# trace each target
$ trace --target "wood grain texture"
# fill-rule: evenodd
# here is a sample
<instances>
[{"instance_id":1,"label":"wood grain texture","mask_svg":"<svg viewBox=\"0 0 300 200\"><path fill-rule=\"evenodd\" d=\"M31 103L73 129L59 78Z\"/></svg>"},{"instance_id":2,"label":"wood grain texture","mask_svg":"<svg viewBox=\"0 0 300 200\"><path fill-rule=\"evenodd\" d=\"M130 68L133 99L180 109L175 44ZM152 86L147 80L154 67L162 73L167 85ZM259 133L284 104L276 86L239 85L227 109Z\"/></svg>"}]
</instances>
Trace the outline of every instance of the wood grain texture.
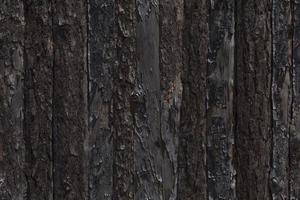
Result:
<instances>
[{"instance_id":1,"label":"wood grain texture","mask_svg":"<svg viewBox=\"0 0 300 200\"><path fill-rule=\"evenodd\" d=\"M300 0L82 0L25 0L1 0L0 5L0 200L50 199L109 200L136 200L149 199L158 200L239 199L244 200L267 199L300 199L300 95L300 44Z\"/></svg>"},{"instance_id":2,"label":"wood grain texture","mask_svg":"<svg viewBox=\"0 0 300 200\"><path fill-rule=\"evenodd\" d=\"M291 120L292 85L291 68L291 48L289 36L289 30L291 23L290 1L283 1L273 0L272 3L272 139L271 165L270 182L270 188L272 196L272 199L288 199L288 194L289 162L289 132Z\"/></svg>"},{"instance_id":3,"label":"wood grain texture","mask_svg":"<svg viewBox=\"0 0 300 200\"><path fill-rule=\"evenodd\" d=\"M180 116L180 127L178 153L178 199L189 199L193 200L200 199L206 199L207 193L206 156L206 84L208 45L208 8L205 0L197 1L198 0L192 1L185 1L184 8L183 42L183 53L184 53L182 81L183 90L181 111Z\"/></svg>"},{"instance_id":4,"label":"wood grain texture","mask_svg":"<svg viewBox=\"0 0 300 200\"><path fill-rule=\"evenodd\" d=\"M209 199L235 199L235 177L233 165L233 145L234 141L233 126L234 119L233 110L234 74L234 30L235 26L234 15L234 8L235 2L232 0L211 1L209 12L209 41L207 67L207 83L206 87L207 93L207 147L208 193Z\"/></svg>"},{"instance_id":5,"label":"wood grain texture","mask_svg":"<svg viewBox=\"0 0 300 200\"><path fill-rule=\"evenodd\" d=\"M113 122L114 130L113 145L114 143L113 152L113 199L130 199L134 199L134 139L134 117L133 110L137 95L134 91L136 78L136 31L135 27L136 23L135 12L135 2L130 0L116 0L115 18L116 28L116 61L114 69L113 81L114 85L113 96Z\"/></svg>"},{"instance_id":6,"label":"wood grain texture","mask_svg":"<svg viewBox=\"0 0 300 200\"><path fill-rule=\"evenodd\" d=\"M87 133L87 93L86 38L87 29L86 20L86 5L85 1L60 1L52 0L53 14L53 38L54 62L53 115L53 157L54 165L53 184L54 190L53 199L87 199L87 182L85 142L85 137Z\"/></svg>"},{"instance_id":7,"label":"wood grain texture","mask_svg":"<svg viewBox=\"0 0 300 200\"><path fill-rule=\"evenodd\" d=\"M293 75L293 98L292 123L290 137L290 199L299 199L300 197L300 151L299 147L300 143L300 101L299 97L300 93L300 36L299 38L300 31L299 27L300 21L300 3L298 0L294 0L292 3L293 21L293 25L292 29L293 33L292 43L293 51L292 55L293 67L292 73Z\"/></svg>"},{"instance_id":8,"label":"wood grain texture","mask_svg":"<svg viewBox=\"0 0 300 200\"><path fill-rule=\"evenodd\" d=\"M235 159L237 175L236 190L238 199L269 199L270 195L268 186L269 180L271 141L272 143L271 130L271 36L271 0L257 0L251 1L247 0L245 1L237 1L236 14L236 39L235 48L236 46L235 93L235 102L236 106L235 113L235 152L236 159Z\"/></svg>"},{"instance_id":9,"label":"wood grain texture","mask_svg":"<svg viewBox=\"0 0 300 200\"><path fill-rule=\"evenodd\" d=\"M180 114L179 116L181 103L182 87L181 79L182 61L182 38L183 16L183 0L177 0L173 1L167 0L160 0L159 5L159 19L160 31L159 50L160 82L161 95L160 126L160 131L162 142L161 148L163 152L162 170L163 192L163 199L173 200L177 198L178 167L177 156L177 152Z\"/></svg>"},{"instance_id":10,"label":"wood grain texture","mask_svg":"<svg viewBox=\"0 0 300 200\"><path fill-rule=\"evenodd\" d=\"M137 71L137 75L134 93L136 97L134 104L134 122L135 126L134 141L134 149L135 169L134 173L135 179L135 199L155 199L159 200L163 198L162 183L162 153L161 149L160 122L160 80L159 57L159 6L155 0L150 1L146 0L138 0L136 3L136 24L136 51Z\"/></svg>"},{"instance_id":11,"label":"wood grain texture","mask_svg":"<svg viewBox=\"0 0 300 200\"><path fill-rule=\"evenodd\" d=\"M28 199L53 199L52 174L52 115L53 61L52 19L51 1L24 1L25 20L26 24L25 29L25 45L24 60L25 70L24 121L24 136L26 151L26 166L27 194Z\"/></svg>"},{"instance_id":12,"label":"wood grain texture","mask_svg":"<svg viewBox=\"0 0 300 200\"><path fill-rule=\"evenodd\" d=\"M89 59L88 57L89 77L89 133L88 141L89 149L89 198L103 200L112 198L113 176L113 126L112 128L113 120L113 103L112 99L113 95L113 75L116 58L116 46L115 5L115 1L105 0L89 0L89 11L88 15L89 19L88 43Z\"/></svg>"},{"instance_id":13,"label":"wood grain texture","mask_svg":"<svg viewBox=\"0 0 300 200\"><path fill-rule=\"evenodd\" d=\"M23 1L15 0L5 0L0 2L0 85L0 184L0 196L2 200L21 200L26 199L27 184L24 172L25 164L25 147L23 127L24 113L23 97L24 95L24 64L23 60L24 56L24 27L25 23L24 18L24 8Z\"/></svg>"}]
</instances>

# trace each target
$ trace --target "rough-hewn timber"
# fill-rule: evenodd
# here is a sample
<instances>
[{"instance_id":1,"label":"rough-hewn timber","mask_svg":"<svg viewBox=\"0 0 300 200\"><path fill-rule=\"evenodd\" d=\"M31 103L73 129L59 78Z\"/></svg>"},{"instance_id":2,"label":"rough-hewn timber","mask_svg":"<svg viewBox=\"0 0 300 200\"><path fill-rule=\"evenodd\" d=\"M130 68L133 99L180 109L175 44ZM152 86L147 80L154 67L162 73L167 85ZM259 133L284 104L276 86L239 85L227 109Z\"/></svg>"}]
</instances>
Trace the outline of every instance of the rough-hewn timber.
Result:
<instances>
[{"instance_id":1,"label":"rough-hewn timber","mask_svg":"<svg viewBox=\"0 0 300 200\"><path fill-rule=\"evenodd\" d=\"M290 71L291 65L291 52L289 40L289 26L291 22L290 11L290 1L273 0L272 3L272 139L271 165L270 184L270 190L272 195L272 199L288 199L288 175L289 165L289 130L292 94L292 80Z\"/></svg>"},{"instance_id":2,"label":"rough-hewn timber","mask_svg":"<svg viewBox=\"0 0 300 200\"><path fill-rule=\"evenodd\" d=\"M178 169L177 156L178 136L179 128L179 114L181 103L182 85L181 81L182 59L182 37L183 15L183 0L160 0L159 5L159 18L160 32L159 48L160 82L161 94L160 127L160 131L162 142L160 147L163 153L162 171L163 191L163 195L164 199L175 200L177 197L177 186L178 178L177 174Z\"/></svg>"},{"instance_id":3,"label":"rough-hewn timber","mask_svg":"<svg viewBox=\"0 0 300 200\"><path fill-rule=\"evenodd\" d=\"M113 148L112 109L113 70L115 63L116 56L115 23L115 1L107 0L89 0L89 20L88 43L89 59L88 63L89 67L89 129L90 133L88 138L89 142L89 198L103 200L112 198L112 188L113 184L112 179Z\"/></svg>"},{"instance_id":4,"label":"rough-hewn timber","mask_svg":"<svg viewBox=\"0 0 300 200\"><path fill-rule=\"evenodd\" d=\"M155 199L159 200L162 199L162 170L161 172L162 162L161 140L160 133L160 81L159 58L159 8L157 2L153 0L136 0L136 13L137 27L136 32L137 60L137 76L135 89L134 116L135 129L134 138L135 172L134 170L135 182L135 199Z\"/></svg>"},{"instance_id":5,"label":"rough-hewn timber","mask_svg":"<svg viewBox=\"0 0 300 200\"><path fill-rule=\"evenodd\" d=\"M233 153L232 149L233 145L233 118L234 64L234 30L235 26L234 19L234 0L219 0L211 2L209 16L209 41L207 67L207 83L206 87L207 91L207 155L208 193L209 199L235 199L235 181L233 165Z\"/></svg>"},{"instance_id":6,"label":"rough-hewn timber","mask_svg":"<svg viewBox=\"0 0 300 200\"><path fill-rule=\"evenodd\" d=\"M24 1L25 20L26 24L25 29L25 43L24 62L25 68L24 123L24 136L26 151L26 179L28 184L27 189L27 199L52 199L53 196L52 191L52 111L53 65L53 52L51 4L50 0L38 1L32 0Z\"/></svg>"},{"instance_id":7,"label":"rough-hewn timber","mask_svg":"<svg viewBox=\"0 0 300 200\"><path fill-rule=\"evenodd\" d=\"M137 95L134 91L136 78L136 42L135 44L136 39L135 24L136 20L135 15L135 2L130 0L116 0L115 10L116 36L116 55L117 57L114 68L113 81L114 85L113 96L113 121L114 131L113 142L114 146L113 151L113 199L128 200L134 199L134 145L134 118L133 114L134 102L136 101Z\"/></svg>"},{"instance_id":8,"label":"rough-hewn timber","mask_svg":"<svg viewBox=\"0 0 300 200\"><path fill-rule=\"evenodd\" d=\"M193 0L191 1L185 1L184 8L183 42L184 63L183 66L182 83L183 87L182 102L180 117L180 125L178 153L178 199L189 199L193 200L200 199L206 199L207 191L206 158L206 85L208 42L208 9L206 0Z\"/></svg>"},{"instance_id":9,"label":"rough-hewn timber","mask_svg":"<svg viewBox=\"0 0 300 200\"><path fill-rule=\"evenodd\" d=\"M235 165L237 173L236 190L238 199L270 199L269 187L270 155L272 138L271 135L271 58L271 0L246 0L246 1L236 1L236 38L235 47L236 51L235 88L235 102L236 106L235 113Z\"/></svg>"},{"instance_id":10,"label":"rough-hewn timber","mask_svg":"<svg viewBox=\"0 0 300 200\"><path fill-rule=\"evenodd\" d=\"M87 89L86 48L86 35L87 31L86 18L86 5L85 1L75 0L77 1L60 1L52 0L53 14L53 39L54 61L54 68L53 107L53 157L54 163L53 184L54 188L53 199L86 199L87 193L86 162L85 157L86 153L84 148L85 138L87 131Z\"/></svg>"},{"instance_id":11,"label":"rough-hewn timber","mask_svg":"<svg viewBox=\"0 0 300 200\"><path fill-rule=\"evenodd\" d=\"M293 68L292 72L293 76L293 98L292 123L290 137L290 199L300 199L300 4L299 0L292 0L293 25L292 29L293 33L293 40L292 45L293 49L292 58Z\"/></svg>"},{"instance_id":12,"label":"rough-hewn timber","mask_svg":"<svg viewBox=\"0 0 300 200\"><path fill-rule=\"evenodd\" d=\"M17 0L4 0L0 2L0 61L0 195L1 199L6 200L16 199L21 200L26 198L26 181L24 173L25 163L25 151L23 125L23 115L24 77L24 65L23 60L24 54L23 50L24 44L24 14L23 1Z\"/></svg>"}]
</instances>

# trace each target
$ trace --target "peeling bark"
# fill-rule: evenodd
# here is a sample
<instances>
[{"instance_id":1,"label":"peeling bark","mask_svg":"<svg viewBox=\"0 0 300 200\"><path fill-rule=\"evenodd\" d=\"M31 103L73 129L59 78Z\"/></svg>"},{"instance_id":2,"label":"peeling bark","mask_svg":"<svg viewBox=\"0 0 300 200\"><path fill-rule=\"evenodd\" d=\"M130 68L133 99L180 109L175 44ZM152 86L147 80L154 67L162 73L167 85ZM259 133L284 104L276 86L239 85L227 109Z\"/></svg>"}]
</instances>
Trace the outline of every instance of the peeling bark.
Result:
<instances>
[{"instance_id":1,"label":"peeling bark","mask_svg":"<svg viewBox=\"0 0 300 200\"><path fill-rule=\"evenodd\" d=\"M0 2L0 70L0 197L4 200L21 200L26 198L26 193L27 185L24 173L25 163L25 149L23 127L23 112L24 108L23 103L24 89L24 65L23 60L24 54L23 50L24 44L24 14L23 1L15 0L5 0Z\"/></svg>"},{"instance_id":2,"label":"peeling bark","mask_svg":"<svg viewBox=\"0 0 300 200\"><path fill-rule=\"evenodd\" d=\"M235 95L236 111L235 116L236 121L235 144L237 179L237 183L236 187L238 199L270 199L268 184L269 180L271 142L272 142L271 131L271 59L271 0L256 0L248 1L237 1L236 16L236 67L235 74L236 80L235 84L236 91Z\"/></svg>"},{"instance_id":3,"label":"peeling bark","mask_svg":"<svg viewBox=\"0 0 300 200\"><path fill-rule=\"evenodd\" d=\"M181 81L182 59L182 37L183 15L183 0L177 0L173 1L167 0L160 0L159 7L160 14L159 15L160 34L159 52L160 58L159 62L160 68L160 81L161 97L160 132L162 141L161 146L163 155L162 168L163 194L164 199L173 200L177 198L177 170L178 165L177 160L178 132L179 132L179 114L181 103L182 85Z\"/></svg>"},{"instance_id":4,"label":"peeling bark","mask_svg":"<svg viewBox=\"0 0 300 200\"><path fill-rule=\"evenodd\" d=\"M160 81L159 58L159 10L157 2L154 0L150 1L146 0L136 0L137 25L136 34L137 56L137 77L135 89L136 99L134 106L134 123L135 127L134 138L134 147L135 169L134 173L135 179L135 200L144 199L162 199L162 173L161 168L162 160L160 129Z\"/></svg>"},{"instance_id":5,"label":"peeling bark","mask_svg":"<svg viewBox=\"0 0 300 200\"><path fill-rule=\"evenodd\" d=\"M272 128L273 134L272 139L271 165L270 184L270 188L272 196L272 199L288 199L288 187L289 143L289 130L292 93L291 82L292 80L290 70L291 66L289 38L288 32L290 23L290 1L273 0L272 11Z\"/></svg>"},{"instance_id":6,"label":"peeling bark","mask_svg":"<svg viewBox=\"0 0 300 200\"><path fill-rule=\"evenodd\" d=\"M87 94L86 43L86 5L84 1L60 1L52 0L53 12L53 32L54 54L54 78L53 101L53 147L54 169L53 180L54 190L53 199L87 199L87 194L86 154L84 146L85 142L85 138L87 131Z\"/></svg>"},{"instance_id":7,"label":"peeling bark","mask_svg":"<svg viewBox=\"0 0 300 200\"><path fill-rule=\"evenodd\" d=\"M112 198L113 174L112 166L113 164L113 138L112 118L113 74L113 70L115 63L116 56L115 27L115 2L108 0L89 0L89 39L88 41L89 53L89 129L90 133L89 138L89 149L90 153L89 160L89 198L103 200Z\"/></svg>"},{"instance_id":8,"label":"peeling bark","mask_svg":"<svg viewBox=\"0 0 300 200\"><path fill-rule=\"evenodd\" d=\"M115 12L116 18L116 27L117 35L116 53L117 59L114 72L113 81L114 81L113 106L114 145L113 152L113 199L134 199L134 145L134 118L133 113L134 103L139 94L134 92L134 88L136 79L136 54L135 9L135 2L128 0L116 0L116 8Z\"/></svg>"},{"instance_id":9,"label":"peeling bark","mask_svg":"<svg viewBox=\"0 0 300 200\"><path fill-rule=\"evenodd\" d=\"M233 165L233 154L232 150L234 141L233 138L233 99L234 59L234 0L218 0L211 4L210 3L209 22L209 45L207 73L207 83L206 87L207 91L207 153L208 193L209 199L235 199L235 181Z\"/></svg>"},{"instance_id":10,"label":"peeling bark","mask_svg":"<svg viewBox=\"0 0 300 200\"><path fill-rule=\"evenodd\" d=\"M178 161L178 199L189 199L193 200L200 199L206 199L207 193L206 160L206 76L207 64L208 42L208 8L205 0L194 0L192 1L185 1L184 8L183 48L184 52L184 60L182 80L183 89L182 100L182 104L180 116L180 125Z\"/></svg>"}]
</instances>

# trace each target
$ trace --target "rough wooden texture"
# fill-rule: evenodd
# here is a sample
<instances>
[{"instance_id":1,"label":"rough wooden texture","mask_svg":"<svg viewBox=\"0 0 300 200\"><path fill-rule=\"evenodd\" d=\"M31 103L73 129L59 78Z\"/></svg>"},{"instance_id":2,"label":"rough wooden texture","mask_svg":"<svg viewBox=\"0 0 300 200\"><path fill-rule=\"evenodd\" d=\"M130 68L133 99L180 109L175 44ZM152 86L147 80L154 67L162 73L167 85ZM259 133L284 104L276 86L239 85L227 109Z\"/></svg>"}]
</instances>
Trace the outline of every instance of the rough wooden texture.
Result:
<instances>
[{"instance_id":1,"label":"rough wooden texture","mask_svg":"<svg viewBox=\"0 0 300 200\"><path fill-rule=\"evenodd\" d=\"M193 0L191 1L185 1L184 8L183 44L184 61L182 79L183 90L182 99L182 104L180 116L180 124L178 162L178 199L189 199L193 200L200 199L206 199L207 192L206 161L206 84L208 41L208 10L205 0Z\"/></svg>"},{"instance_id":2,"label":"rough wooden texture","mask_svg":"<svg viewBox=\"0 0 300 200\"><path fill-rule=\"evenodd\" d=\"M110 0L89 0L89 20L88 43L89 59L88 63L89 69L89 129L90 133L89 140L89 150L90 154L89 159L89 198L103 200L112 198L112 176L113 150L112 107L113 69L115 64L116 54L115 29L115 2Z\"/></svg>"},{"instance_id":3,"label":"rough wooden texture","mask_svg":"<svg viewBox=\"0 0 300 200\"><path fill-rule=\"evenodd\" d=\"M113 81L114 85L113 98L113 118L114 134L113 141L114 145L113 152L113 199L134 199L134 145L134 118L133 113L134 103L137 99L139 94L134 92L134 88L136 77L136 58L135 51L136 53L135 12L135 2L130 0L116 0L116 5L115 16L117 44L116 45L116 54L117 58L114 69Z\"/></svg>"},{"instance_id":4,"label":"rough wooden texture","mask_svg":"<svg viewBox=\"0 0 300 200\"><path fill-rule=\"evenodd\" d=\"M87 200L137 200L148 199L159 200L238 199L242 200L269 199L300 199L300 30L300 0L68 0L1 0L0 5L0 200L46 199Z\"/></svg>"},{"instance_id":5,"label":"rough wooden texture","mask_svg":"<svg viewBox=\"0 0 300 200\"><path fill-rule=\"evenodd\" d=\"M247 0L245 1L237 1L236 14L236 64L235 75L236 79L235 86L236 90L235 97L236 110L235 115L236 119L235 130L235 148L237 179L236 183L237 199L269 199L270 195L268 186L269 180L271 141L272 143L271 130L271 62L271 0Z\"/></svg>"},{"instance_id":6,"label":"rough wooden texture","mask_svg":"<svg viewBox=\"0 0 300 200\"><path fill-rule=\"evenodd\" d=\"M159 58L159 8L156 1L142 0L136 0L137 26L136 27L137 63L137 76L135 90L136 100L134 106L134 121L135 125L134 142L134 149L135 169L134 173L135 179L135 200L144 199L162 199L162 173L161 169L162 159L160 128L160 81Z\"/></svg>"},{"instance_id":7,"label":"rough wooden texture","mask_svg":"<svg viewBox=\"0 0 300 200\"><path fill-rule=\"evenodd\" d=\"M289 130L292 94L292 80L290 71L291 65L290 50L288 34L290 22L290 1L273 0L272 3L272 133L272 142L271 163L270 184L270 188L272 196L272 199L288 199L288 181L289 159Z\"/></svg>"},{"instance_id":8,"label":"rough wooden texture","mask_svg":"<svg viewBox=\"0 0 300 200\"><path fill-rule=\"evenodd\" d=\"M179 114L181 103L182 85L181 81L182 59L182 37L183 15L183 0L177 0L173 1L169 0L160 0L159 5L159 19L160 31L159 50L160 80L161 98L160 131L162 142L161 147L163 154L162 169L163 195L164 199L173 200L177 198L177 184L178 180L177 175L178 168L177 157L178 136L179 128Z\"/></svg>"},{"instance_id":9,"label":"rough wooden texture","mask_svg":"<svg viewBox=\"0 0 300 200\"><path fill-rule=\"evenodd\" d=\"M4 0L0 2L0 86L0 198L3 200L7 200L16 199L21 200L26 198L26 180L23 171L25 167L25 149L23 133L23 93L24 66L23 59L24 54L23 50L24 42L24 16L23 1L15 0Z\"/></svg>"},{"instance_id":10,"label":"rough wooden texture","mask_svg":"<svg viewBox=\"0 0 300 200\"><path fill-rule=\"evenodd\" d=\"M52 199L52 112L52 90L53 86L52 82L53 74L53 51L52 28L51 5L50 1L29 1L24 1L25 19L26 24L25 29L25 51L24 55L25 75L24 126L24 137L26 149L26 166L27 194L27 199Z\"/></svg>"},{"instance_id":11,"label":"rough wooden texture","mask_svg":"<svg viewBox=\"0 0 300 200\"><path fill-rule=\"evenodd\" d=\"M54 190L53 199L86 199L87 189L85 152L84 149L85 137L87 130L87 98L86 39L87 26L86 23L86 6L85 1L60 1L52 0L53 14L54 71L53 106L53 151L54 169L53 180Z\"/></svg>"},{"instance_id":12,"label":"rough wooden texture","mask_svg":"<svg viewBox=\"0 0 300 200\"><path fill-rule=\"evenodd\" d=\"M233 165L233 121L233 117L234 65L234 10L234 0L217 0L211 2L209 16L209 41L207 67L207 119L207 155L208 193L209 199L235 199L235 181Z\"/></svg>"},{"instance_id":13,"label":"rough wooden texture","mask_svg":"<svg viewBox=\"0 0 300 200\"><path fill-rule=\"evenodd\" d=\"M292 45L293 49L292 57L293 61L293 102L292 119L292 123L290 137L290 199L299 199L300 197L300 138L300 25L300 4L299 0L292 0L293 24L293 41Z\"/></svg>"}]
</instances>

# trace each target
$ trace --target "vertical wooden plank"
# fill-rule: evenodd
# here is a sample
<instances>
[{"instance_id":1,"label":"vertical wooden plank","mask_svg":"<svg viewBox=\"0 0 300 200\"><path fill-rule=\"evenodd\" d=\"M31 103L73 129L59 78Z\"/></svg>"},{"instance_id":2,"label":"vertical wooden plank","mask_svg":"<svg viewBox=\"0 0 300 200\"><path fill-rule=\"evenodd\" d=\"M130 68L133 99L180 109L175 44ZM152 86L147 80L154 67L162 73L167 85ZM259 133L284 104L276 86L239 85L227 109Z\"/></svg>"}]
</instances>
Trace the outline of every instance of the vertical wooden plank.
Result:
<instances>
[{"instance_id":1,"label":"vertical wooden plank","mask_svg":"<svg viewBox=\"0 0 300 200\"><path fill-rule=\"evenodd\" d=\"M53 196L52 191L52 90L53 86L52 82L53 74L53 53L52 26L51 5L50 1L46 0L34 1L29 0L24 2L25 18L26 23L25 30L25 86L25 93L24 116L25 123L24 128L26 152L26 177L28 185L27 194L27 199L52 199Z\"/></svg>"},{"instance_id":2,"label":"vertical wooden plank","mask_svg":"<svg viewBox=\"0 0 300 200\"><path fill-rule=\"evenodd\" d=\"M162 175L164 199L170 199L172 200L177 198L177 166L178 168L177 159L177 154L179 121L182 90L181 76L182 64L182 54L181 50L182 44L183 7L183 0L169 1L171 0L160 0L159 5L160 17L159 22L160 27L159 54L160 58L161 100L161 116L160 114L161 132L163 157L162 168Z\"/></svg>"},{"instance_id":3,"label":"vertical wooden plank","mask_svg":"<svg viewBox=\"0 0 300 200\"><path fill-rule=\"evenodd\" d=\"M233 93L234 89L233 85L234 73L234 6L234 0L218 0L214 1L211 1L209 16L209 45L207 73L207 159L208 181L208 193L209 199L235 199L235 181L233 165Z\"/></svg>"},{"instance_id":4,"label":"vertical wooden plank","mask_svg":"<svg viewBox=\"0 0 300 200\"><path fill-rule=\"evenodd\" d=\"M290 54L288 33L290 22L290 1L273 0L272 3L272 133L273 131L271 166L270 183L270 187L272 195L272 199L288 199L288 191L289 145L289 130L291 106L291 97L292 93L291 86L290 62L289 53Z\"/></svg>"},{"instance_id":5,"label":"vertical wooden plank","mask_svg":"<svg viewBox=\"0 0 300 200\"><path fill-rule=\"evenodd\" d=\"M134 136L135 182L135 200L144 199L162 199L162 176L161 172L162 154L160 147L161 142L160 131L160 81L159 58L159 11L158 2L154 0L136 0L137 26L136 40L137 50L137 79L134 93L135 95L134 113L135 131Z\"/></svg>"},{"instance_id":6,"label":"vertical wooden plank","mask_svg":"<svg viewBox=\"0 0 300 200\"><path fill-rule=\"evenodd\" d=\"M116 17L116 23L117 39L116 50L117 60L114 72L113 80L114 86L113 101L113 119L114 133L113 164L113 199L118 199L123 200L134 199L134 176L133 178L134 170L134 141L133 137L134 133L133 102L136 97L134 91L134 87L136 79L136 54L135 9L135 1L129 0L116 0L116 9L115 13Z\"/></svg>"},{"instance_id":7,"label":"vertical wooden plank","mask_svg":"<svg viewBox=\"0 0 300 200\"><path fill-rule=\"evenodd\" d=\"M25 150L23 130L23 99L24 93L23 89L24 69L23 57L24 37L24 14L23 1L17 0L4 0L0 2L0 87L0 193L1 199L6 200L25 199L26 195L26 180L23 172L25 165Z\"/></svg>"},{"instance_id":8,"label":"vertical wooden plank","mask_svg":"<svg viewBox=\"0 0 300 200\"><path fill-rule=\"evenodd\" d=\"M237 14L236 21L236 67L235 71L236 81L236 94L235 98L236 108L236 133L235 131L236 155L237 183L236 187L238 199L269 199L270 195L268 186L269 180L270 163L271 137L271 48L271 0L248 0L244 1L236 1L237 6L236 9Z\"/></svg>"},{"instance_id":9,"label":"vertical wooden plank","mask_svg":"<svg viewBox=\"0 0 300 200\"><path fill-rule=\"evenodd\" d=\"M113 68L115 64L116 54L115 29L115 1L107 0L89 0L89 27L88 42L89 60L88 64L89 70L89 132L90 130L89 143L90 152L89 161L89 198L103 200L112 198L113 154L113 142L112 113L113 79Z\"/></svg>"},{"instance_id":10,"label":"vertical wooden plank","mask_svg":"<svg viewBox=\"0 0 300 200\"><path fill-rule=\"evenodd\" d=\"M207 193L206 160L206 79L208 44L208 9L206 0L192 0L190 1L185 1L184 6L183 46L184 62L183 68L182 81L183 88L182 103L180 118L179 150L178 154L178 199L189 199L193 200L200 199L206 199ZM169 57L170 60L179 58ZM177 57L180 55L173 55Z\"/></svg>"},{"instance_id":11,"label":"vertical wooden plank","mask_svg":"<svg viewBox=\"0 0 300 200\"><path fill-rule=\"evenodd\" d=\"M290 199L299 199L300 197L300 138L300 25L300 0L292 0L293 24L293 38L292 44L293 50L292 54L293 64L293 97L292 104L293 102L292 118L292 122L290 140Z\"/></svg>"},{"instance_id":12,"label":"vertical wooden plank","mask_svg":"<svg viewBox=\"0 0 300 200\"><path fill-rule=\"evenodd\" d=\"M87 99L86 44L86 19L87 11L85 1L60 1L52 0L53 12L53 31L54 53L54 78L53 101L53 134L54 180L54 199L86 199L87 182L85 169L86 167L84 144L85 137L87 130Z\"/></svg>"}]
</instances>

